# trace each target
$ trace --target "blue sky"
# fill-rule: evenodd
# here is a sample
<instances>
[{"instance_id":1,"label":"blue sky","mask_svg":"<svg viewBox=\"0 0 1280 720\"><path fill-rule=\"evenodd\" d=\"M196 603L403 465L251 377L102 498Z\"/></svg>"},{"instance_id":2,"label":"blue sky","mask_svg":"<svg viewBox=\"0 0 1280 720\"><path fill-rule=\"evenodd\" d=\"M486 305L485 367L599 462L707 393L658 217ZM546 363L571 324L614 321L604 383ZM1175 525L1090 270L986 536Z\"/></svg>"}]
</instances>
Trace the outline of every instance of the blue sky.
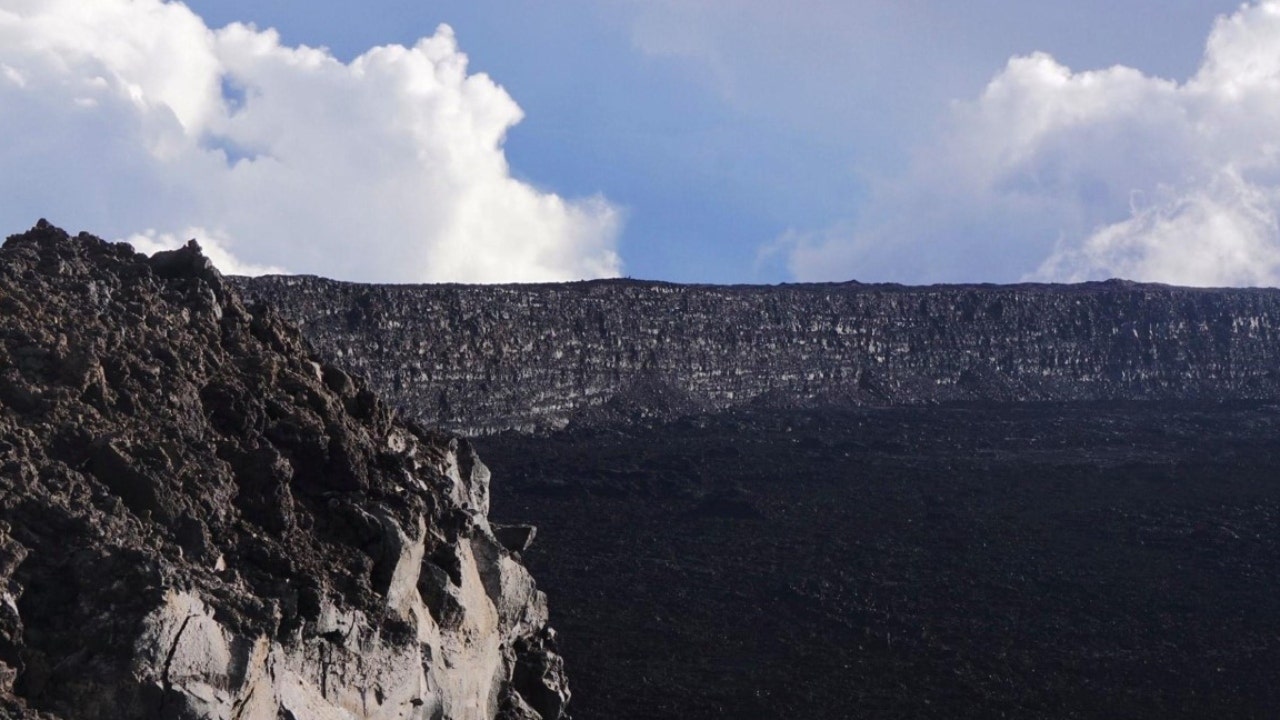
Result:
<instances>
[{"instance_id":1,"label":"blue sky","mask_svg":"<svg viewBox=\"0 0 1280 720\"><path fill-rule=\"evenodd\" d=\"M618 274L688 282L766 282L851 278L901 282L1077 280L1119 275L1187 284L1275 284L1280 272L1277 229L1280 130L1269 130L1280 90L1280 4L1176 0L1052 3L981 0L971 3L665 0L306 3L191 0L192 19L158 16L158 1L103 0L118 12L87 17L72 2L0 0L15 38L44 13L51 28L128 22L135 52L162 54L146 33L220 31L231 22L253 23L254 31L218 34L201 62L182 61L184 78L247 77L246 112L213 113L155 78L132 79L117 47L89 53L82 66L53 70L33 47L0 55L16 80L4 100L34 108L8 122L63 147L93 136L93 125L42 128L30 97L41 82L64 89L71 75L111 70L107 80L143 110L70 94L66 108L103 108L101 137L133 132L116 156L90 151L103 177L59 179L59 158L0 156L12 168L43 165L51 186L80 187L94 202L48 201L30 188L0 207L0 218L16 230L39 215L153 248L198 234L241 269L282 269L372 280L530 280ZM404 88L392 80L466 55L466 72L435 92L431 115L413 109L414 96L388 102L351 84L375 76L286 60L296 46L326 47L335 63L353 68L371 48L397 44L413 49L444 22L453 28L452 46L383 60L387 93ZM173 211L151 215L128 203L130 193L96 186L114 177L134 181L145 198L167 198ZM171 141L160 143L146 134L165 105L189 104ZM440 163L437 174L410 165L400 124L368 126L389 114L410 117L418 161ZM320 167L298 159L348 142L389 163L366 162L355 149ZM316 137L289 154L291 122ZM157 159L157 146L180 142L185 135L194 148ZM292 219L316 216L297 230L314 241L289 240ZM46 94L40 111L77 116ZM478 72L493 80L482 93L465 89ZM256 197L278 209L254 214L243 207ZM362 97L382 109L346 112ZM147 158L130 158L129 142L146 145ZM207 157L216 150L228 159L220 172ZM386 188L409 188L397 205ZM295 111L309 97L319 111Z\"/></svg>"}]
</instances>

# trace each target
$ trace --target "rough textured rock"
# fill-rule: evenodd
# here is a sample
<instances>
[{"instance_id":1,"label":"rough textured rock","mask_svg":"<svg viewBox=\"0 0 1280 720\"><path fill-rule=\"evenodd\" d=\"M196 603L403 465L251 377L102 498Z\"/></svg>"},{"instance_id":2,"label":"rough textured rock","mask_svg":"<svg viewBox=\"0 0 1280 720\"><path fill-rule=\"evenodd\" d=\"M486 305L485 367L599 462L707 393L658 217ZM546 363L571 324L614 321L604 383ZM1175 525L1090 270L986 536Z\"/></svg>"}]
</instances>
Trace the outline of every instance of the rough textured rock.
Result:
<instances>
[{"instance_id":1,"label":"rough textured rock","mask_svg":"<svg viewBox=\"0 0 1280 720\"><path fill-rule=\"evenodd\" d=\"M29 718L308 718L561 718L569 695L542 594L529 574L495 536L487 521L489 473L467 443L403 422L361 382L315 358L297 332L262 307L248 307L193 245L150 258L84 234L73 238L43 221L29 232L9 238L0 252L0 716Z\"/></svg>"},{"instance_id":2,"label":"rough textured rock","mask_svg":"<svg viewBox=\"0 0 1280 720\"><path fill-rule=\"evenodd\" d=\"M1194 289L1113 281L1069 286L1038 285L910 287L851 283L777 286L689 286L633 281L600 281L553 285L477 286L396 286L351 284L309 277L233 278L246 292L277 307L336 364L358 371L416 418L470 434L560 427L572 421L661 418L746 404L777 408L931 403L953 401L1049 401L1151 399L1280 399L1280 291L1269 289Z\"/></svg>"},{"instance_id":3,"label":"rough textured rock","mask_svg":"<svg viewBox=\"0 0 1280 720\"><path fill-rule=\"evenodd\" d=\"M1274 590L1280 567L1280 402L1130 402L963 405L789 410L743 408L666 423L571 429L542 436L508 434L476 440L503 487L494 511L536 521L540 536L523 557L552 598L565 659L574 674L574 717L580 720L711 720L729 718L1135 719L1280 718L1280 598Z\"/></svg>"}]
</instances>

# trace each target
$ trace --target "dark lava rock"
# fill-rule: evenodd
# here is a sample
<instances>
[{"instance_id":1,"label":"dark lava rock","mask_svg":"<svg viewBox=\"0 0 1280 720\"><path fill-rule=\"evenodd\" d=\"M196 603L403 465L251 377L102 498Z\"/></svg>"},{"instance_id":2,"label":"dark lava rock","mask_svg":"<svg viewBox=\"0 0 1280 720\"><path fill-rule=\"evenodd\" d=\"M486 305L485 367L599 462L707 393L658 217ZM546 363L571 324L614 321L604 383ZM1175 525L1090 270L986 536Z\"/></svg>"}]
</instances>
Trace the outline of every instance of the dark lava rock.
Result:
<instances>
[{"instance_id":1,"label":"dark lava rock","mask_svg":"<svg viewBox=\"0 0 1280 720\"><path fill-rule=\"evenodd\" d=\"M494 511L539 524L539 542L521 553L556 596L565 657L574 669L579 718L1129 718L1280 717L1280 609L1273 586L1280 573L1280 458L1277 447L1280 389L1280 290L1197 289L1114 281L1068 285L906 287L894 285L689 286L622 280L519 286L381 286L300 277L230 280L291 318L333 364L366 375L409 415L479 436L514 430L482 441L486 456L515 486Z\"/></svg>"},{"instance_id":2,"label":"dark lava rock","mask_svg":"<svg viewBox=\"0 0 1280 720\"><path fill-rule=\"evenodd\" d=\"M367 285L293 276L229 279L247 293L279 309L336 365L358 372L417 420L477 436L505 430L544 431L565 426L664 422L680 416L746 406L779 409L927 404L981 401L1016 402L1123 400L1280 399L1280 291L1273 289L1197 289L1110 281L1077 285L947 286L912 287L852 283L767 286L708 286L614 280L548 285Z\"/></svg>"},{"instance_id":3,"label":"dark lava rock","mask_svg":"<svg viewBox=\"0 0 1280 720\"><path fill-rule=\"evenodd\" d=\"M562 664L552 649L544 596L487 523L489 473L468 444L404 422L357 379L315 358L298 333L263 306L247 307L194 244L149 258L82 233L74 238L42 221L32 231L9 238L0 251L0 716L29 718L401 718L562 717L568 695Z\"/></svg>"},{"instance_id":4,"label":"dark lava rock","mask_svg":"<svg viewBox=\"0 0 1280 720\"><path fill-rule=\"evenodd\" d=\"M1280 594L1280 406L1272 402L1142 402L1138 401L807 410L742 409L648 426L576 428L537 437L512 433L477 440L496 473L514 479L492 512L538 522L538 541L522 555L554 598L563 655L575 674L574 715L581 720L756 718L1151 718L1280 718ZM572 492L547 493L549 481Z\"/></svg>"}]
</instances>

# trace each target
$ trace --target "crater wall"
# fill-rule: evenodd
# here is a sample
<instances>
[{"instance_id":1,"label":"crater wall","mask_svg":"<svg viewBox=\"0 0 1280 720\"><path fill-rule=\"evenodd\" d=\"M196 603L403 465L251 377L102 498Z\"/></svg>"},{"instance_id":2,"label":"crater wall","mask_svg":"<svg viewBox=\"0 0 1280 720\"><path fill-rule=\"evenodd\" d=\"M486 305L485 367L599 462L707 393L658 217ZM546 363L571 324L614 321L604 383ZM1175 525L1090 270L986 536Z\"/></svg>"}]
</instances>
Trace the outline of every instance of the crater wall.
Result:
<instances>
[{"instance_id":1,"label":"crater wall","mask_svg":"<svg viewBox=\"0 0 1280 720\"><path fill-rule=\"evenodd\" d=\"M350 284L300 275L234 280L246 294L264 300L296 324L334 362L364 376L419 420L465 433L484 434L510 429L533 430L604 419L631 419L717 409L749 403L769 407L888 405L983 400L1019 402L1124 399L1260 399L1280 397L1280 291L1269 289L1198 289L1113 281L1072 285L990 285L913 287L851 283L766 286L702 286L616 280L559 284L483 286Z\"/></svg>"}]
</instances>

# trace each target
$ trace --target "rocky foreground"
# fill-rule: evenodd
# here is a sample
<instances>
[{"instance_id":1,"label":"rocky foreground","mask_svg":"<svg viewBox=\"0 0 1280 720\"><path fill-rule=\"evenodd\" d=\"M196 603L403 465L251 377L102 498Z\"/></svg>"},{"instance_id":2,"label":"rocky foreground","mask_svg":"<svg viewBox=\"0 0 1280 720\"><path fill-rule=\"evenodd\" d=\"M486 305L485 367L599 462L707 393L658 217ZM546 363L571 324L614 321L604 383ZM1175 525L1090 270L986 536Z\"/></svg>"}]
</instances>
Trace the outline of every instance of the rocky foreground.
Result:
<instances>
[{"instance_id":1,"label":"rocky foreground","mask_svg":"<svg viewBox=\"0 0 1280 720\"><path fill-rule=\"evenodd\" d=\"M248 307L193 245L150 258L84 234L74 238L43 222L25 234L8 238L0 257L0 716L23 718L263 718L562 718L569 695L542 594L519 560L529 529L497 527L487 520L489 473L468 444L402 421L360 381L316 359L298 334L264 307Z\"/></svg>"}]
</instances>

